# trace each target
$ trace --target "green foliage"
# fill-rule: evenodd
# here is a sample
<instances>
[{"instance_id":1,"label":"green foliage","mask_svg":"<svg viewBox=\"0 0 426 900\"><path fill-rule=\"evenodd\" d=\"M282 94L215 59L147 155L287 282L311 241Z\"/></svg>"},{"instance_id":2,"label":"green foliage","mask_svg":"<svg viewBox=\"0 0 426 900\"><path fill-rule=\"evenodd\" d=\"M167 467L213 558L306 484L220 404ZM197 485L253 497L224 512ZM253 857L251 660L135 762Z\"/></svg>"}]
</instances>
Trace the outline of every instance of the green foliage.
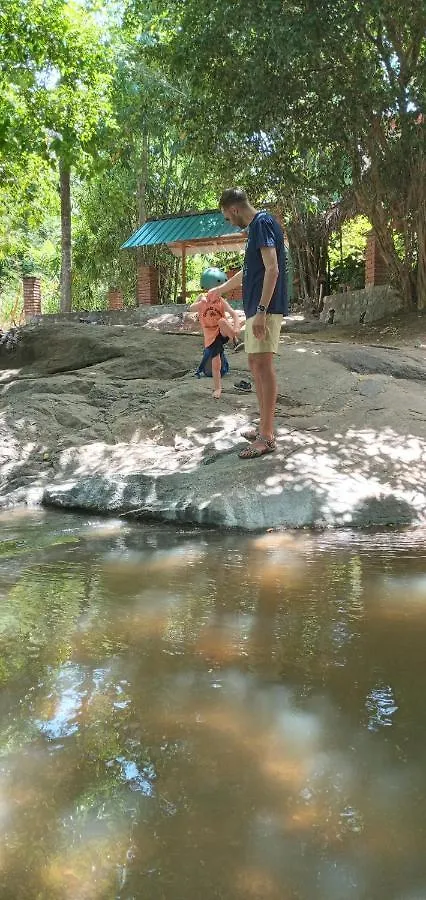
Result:
<instances>
[{"instance_id":1,"label":"green foliage","mask_svg":"<svg viewBox=\"0 0 426 900\"><path fill-rule=\"evenodd\" d=\"M0 264L2 271L15 266L18 261L31 256L35 245L39 246L45 241L51 240L55 232L59 214L59 199L54 176L49 164L34 153L23 155L20 162L9 166L8 176L0 184L0 205L2 212L0 220Z\"/></svg>"},{"instance_id":2,"label":"green foliage","mask_svg":"<svg viewBox=\"0 0 426 900\"><path fill-rule=\"evenodd\" d=\"M31 152L22 155L20 160L9 164L8 176L0 185L0 207L2 211L0 218L0 323L4 326L20 319L23 307L22 275L33 274L41 278L43 305L43 312L55 311L58 305L59 287L60 249L59 199L54 172L46 160Z\"/></svg>"},{"instance_id":3,"label":"green foliage","mask_svg":"<svg viewBox=\"0 0 426 900\"><path fill-rule=\"evenodd\" d=\"M3 154L2 167L7 174L10 157L32 149L49 158L65 154L71 164L77 162L81 149L90 153L93 149L93 138L98 129L100 119L108 113L108 94L110 79L110 57L95 19L78 4L61 0L10 0L0 8L0 69L4 90L0 94L0 150Z\"/></svg>"},{"instance_id":4,"label":"green foliage","mask_svg":"<svg viewBox=\"0 0 426 900\"><path fill-rule=\"evenodd\" d=\"M356 4L343 0L277 5L276 0L184 0L117 0L107 3L103 0L10 0L0 6L0 271L3 308L10 307L23 271L39 272L44 282L45 309L59 302L58 280L60 267L58 165L72 169L74 252L73 288L76 307L104 306L108 285L120 284L128 303L134 303L136 256L118 247L147 217L215 206L222 186L242 182L256 204L278 204L287 225L296 272L304 298L317 299L326 263L330 235L329 206L350 196L353 211L364 213L376 229L394 279L408 299L417 295L419 305L426 290L426 194L424 99L426 95L426 9L424 0L362 0ZM363 265L357 248L341 251L333 239L329 250L334 283L360 284ZM160 266L160 298L170 300L180 288L176 261L162 249L139 251L137 259ZM188 261L188 277L196 283L203 261Z\"/></svg>"},{"instance_id":5,"label":"green foliage","mask_svg":"<svg viewBox=\"0 0 426 900\"><path fill-rule=\"evenodd\" d=\"M151 31L156 57L192 82L193 104L190 128L193 138L222 158L224 174L230 172L232 182L239 171L258 200L267 193L286 207L288 199L313 193L320 198L343 194L352 184L358 210L367 214L376 229L392 271L408 300L412 290L416 265L426 266L424 243L425 125L423 116L426 91L426 8L424 2L377 0L354 3L349 0L326 0L320 4L305 2L277 7L275 0L265 0L261 4L239 0L188 0L184 3L160 3ZM394 223L404 231L404 257L402 261L393 240ZM315 159L315 187L307 182L304 161ZM133 0L133 12L140 11L140 0Z\"/></svg>"},{"instance_id":6,"label":"green foliage","mask_svg":"<svg viewBox=\"0 0 426 900\"><path fill-rule=\"evenodd\" d=\"M329 257L331 273L331 286L332 290L338 290L341 284L347 285L354 290L364 288L364 258L367 232L371 230L371 224L365 217L359 216L345 222L339 231L331 239L329 247Z\"/></svg>"},{"instance_id":7,"label":"green foliage","mask_svg":"<svg viewBox=\"0 0 426 900\"><path fill-rule=\"evenodd\" d=\"M110 145L110 165L84 182L78 195L79 214L74 251L75 270L74 289L77 304L88 308L103 302L108 285L120 284L125 296L125 303L134 304L137 261L158 265L160 277L160 300L165 303L173 300L177 292L177 262L170 253L161 248L147 248L137 253L120 250L120 246L131 233L148 218L216 204L215 195L211 188L211 171L206 168L205 159L195 152L184 131L183 123L188 105L188 99L183 89L166 79L162 73L147 62L146 41L129 26L116 37L116 68L112 91L112 102L117 127Z\"/></svg>"},{"instance_id":8,"label":"green foliage","mask_svg":"<svg viewBox=\"0 0 426 900\"><path fill-rule=\"evenodd\" d=\"M30 149L57 169L68 172L71 167L77 167L81 173L87 171L98 157L100 140L104 132L113 126L110 111L111 56L94 16L79 4L62 0L25 0L22 4L13 0L0 14L0 90L3 84L5 90L0 101L0 181L10 180L14 162ZM69 308L71 301L68 273L71 264L69 252L71 223L66 213L69 199L66 179L61 181L62 271L68 277L62 282L64 308Z\"/></svg>"}]
</instances>

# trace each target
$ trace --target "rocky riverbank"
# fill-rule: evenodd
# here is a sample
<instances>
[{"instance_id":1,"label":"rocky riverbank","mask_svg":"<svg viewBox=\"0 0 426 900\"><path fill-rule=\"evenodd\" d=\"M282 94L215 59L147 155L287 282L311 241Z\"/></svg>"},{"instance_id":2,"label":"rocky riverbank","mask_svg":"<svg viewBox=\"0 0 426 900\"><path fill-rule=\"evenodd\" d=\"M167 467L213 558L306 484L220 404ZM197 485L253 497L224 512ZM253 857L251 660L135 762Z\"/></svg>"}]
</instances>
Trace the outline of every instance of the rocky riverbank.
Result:
<instances>
[{"instance_id":1,"label":"rocky riverbank","mask_svg":"<svg viewBox=\"0 0 426 900\"><path fill-rule=\"evenodd\" d=\"M81 323L38 325L24 328L14 352L0 351L1 406L0 499L1 506L35 503L137 517L149 517L252 530L275 527L358 526L419 523L425 521L426 503L426 350L421 347L386 348L326 340L330 334L283 334L277 367L279 384L277 419L278 451L253 462L239 460L240 431L257 416L255 396L238 394L233 383L248 376L245 354L229 354L231 369L220 401L213 400L210 381L193 377L201 354L200 337L182 333L168 320L165 333L153 327L87 325Z\"/></svg>"}]
</instances>

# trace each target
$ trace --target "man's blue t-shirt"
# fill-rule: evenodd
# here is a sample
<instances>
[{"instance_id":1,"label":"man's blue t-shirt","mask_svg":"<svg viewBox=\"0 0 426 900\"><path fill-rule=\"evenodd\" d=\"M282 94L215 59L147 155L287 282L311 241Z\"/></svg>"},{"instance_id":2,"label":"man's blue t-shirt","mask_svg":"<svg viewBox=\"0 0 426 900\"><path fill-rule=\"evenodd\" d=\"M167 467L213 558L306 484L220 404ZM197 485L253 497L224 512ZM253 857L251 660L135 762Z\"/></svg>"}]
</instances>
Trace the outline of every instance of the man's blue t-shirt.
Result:
<instances>
[{"instance_id":1,"label":"man's blue t-shirt","mask_svg":"<svg viewBox=\"0 0 426 900\"><path fill-rule=\"evenodd\" d=\"M268 313L288 315L287 274L286 255L282 230L279 224L271 214L265 211L259 211L248 226L248 237L243 268L243 303L246 319L254 316L261 299L265 269L261 253L261 247L276 247L279 274L268 309Z\"/></svg>"}]
</instances>

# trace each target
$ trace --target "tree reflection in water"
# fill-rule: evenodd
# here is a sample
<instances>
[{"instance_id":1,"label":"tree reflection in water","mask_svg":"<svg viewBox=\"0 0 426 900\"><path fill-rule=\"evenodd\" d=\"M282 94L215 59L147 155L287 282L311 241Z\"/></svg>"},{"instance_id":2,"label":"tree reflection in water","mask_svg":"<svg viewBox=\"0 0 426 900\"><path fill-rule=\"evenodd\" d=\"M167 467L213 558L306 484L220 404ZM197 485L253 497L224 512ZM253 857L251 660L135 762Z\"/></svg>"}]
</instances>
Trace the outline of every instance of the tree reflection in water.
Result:
<instances>
[{"instance_id":1,"label":"tree reflection in water","mask_svg":"<svg viewBox=\"0 0 426 900\"><path fill-rule=\"evenodd\" d=\"M0 561L1 645L0 894L3 900L113 900L217 898L249 900L407 898L425 893L424 832L425 777L423 759L425 716L422 687L426 622L425 555L419 535L270 535L250 537L108 523L40 514L1 523L6 536Z\"/></svg>"}]
</instances>

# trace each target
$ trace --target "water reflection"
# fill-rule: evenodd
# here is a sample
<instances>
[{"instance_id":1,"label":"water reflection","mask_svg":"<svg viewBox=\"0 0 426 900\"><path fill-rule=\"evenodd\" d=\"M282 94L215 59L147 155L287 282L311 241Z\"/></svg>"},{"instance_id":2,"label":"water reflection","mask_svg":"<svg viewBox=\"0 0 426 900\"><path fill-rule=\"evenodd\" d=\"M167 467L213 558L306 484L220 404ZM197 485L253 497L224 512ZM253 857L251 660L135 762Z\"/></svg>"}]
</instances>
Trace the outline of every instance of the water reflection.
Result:
<instances>
[{"instance_id":1,"label":"water reflection","mask_svg":"<svg viewBox=\"0 0 426 900\"><path fill-rule=\"evenodd\" d=\"M248 900L323 899L389 900L423 896L426 775L424 771L425 714L422 689L426 615L422 601L426 570L424 547L417 534L355 535L267 535L251 538L143 527L40 514L2 522L4 539L0 559L0 677L3 688L0 698L0 897L12 900L140 900L194 900L198 897Z\"/></svg>"}]
</instances>

